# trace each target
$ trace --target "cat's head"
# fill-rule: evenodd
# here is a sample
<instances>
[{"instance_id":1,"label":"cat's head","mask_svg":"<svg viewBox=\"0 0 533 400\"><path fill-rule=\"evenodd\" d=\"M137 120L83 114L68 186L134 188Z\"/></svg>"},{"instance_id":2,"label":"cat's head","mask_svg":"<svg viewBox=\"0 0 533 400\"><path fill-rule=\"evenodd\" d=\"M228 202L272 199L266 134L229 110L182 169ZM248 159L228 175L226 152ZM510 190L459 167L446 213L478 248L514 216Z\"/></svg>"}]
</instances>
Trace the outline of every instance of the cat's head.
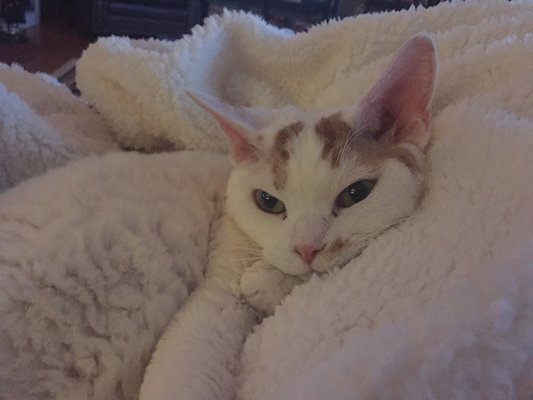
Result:
<instances>
[{"instance_id":1,"label":"cat's head","mask_svg":"<svg viewBox=\"0 0 533 400\"><path fill-rule=\"evenodd\" d=\"M357 105L332 114L316 115L295 111L289 119L286 112L277 114L263 110L233 107L209 96L191 92L194 100L217 120L229 139L231 158L235 166L229 181L227 193L227 212L245 233L261 247L264 258L285 273L295 275L305 274L312 271L321 272L343 265L356 255L379 233L412 214L419 202L424 183L424 152L430 139L430 103L433 95L436 70L435 48L431 39L419 34L405 44L370 91Z\"/></svg>"}]
</instances>

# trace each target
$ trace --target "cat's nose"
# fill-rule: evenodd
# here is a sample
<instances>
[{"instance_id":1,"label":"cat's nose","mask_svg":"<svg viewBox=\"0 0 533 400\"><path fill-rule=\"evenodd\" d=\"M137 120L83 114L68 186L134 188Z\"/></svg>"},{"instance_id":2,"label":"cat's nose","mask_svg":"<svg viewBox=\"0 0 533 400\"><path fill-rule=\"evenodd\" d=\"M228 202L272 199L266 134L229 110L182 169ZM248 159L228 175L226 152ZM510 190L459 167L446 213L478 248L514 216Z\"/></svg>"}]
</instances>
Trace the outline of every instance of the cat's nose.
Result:
<instances>
[{"instance_id":1,"label":"cat's nose","mask_svg":"<svg viewBox=\"0 0 533 400\"><path fill-rule=\"evenodd\" d=\"M294 251L300 255L303 260L306 264L310 265L316 256L322 249L325 246L314 244L299 244L294 247Z\"/></svg>"}]
</instances>

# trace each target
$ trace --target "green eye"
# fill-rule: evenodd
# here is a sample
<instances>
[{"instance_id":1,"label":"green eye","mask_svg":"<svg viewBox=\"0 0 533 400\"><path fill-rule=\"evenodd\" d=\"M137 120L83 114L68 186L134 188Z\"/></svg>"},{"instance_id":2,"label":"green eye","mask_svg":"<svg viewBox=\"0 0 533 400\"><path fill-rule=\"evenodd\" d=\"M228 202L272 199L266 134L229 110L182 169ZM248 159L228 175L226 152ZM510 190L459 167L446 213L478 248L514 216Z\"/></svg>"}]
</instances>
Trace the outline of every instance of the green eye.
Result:
<instances>
[{"instance_id":1,"label":"green eye","mask_svg":"<svg viewBox=\"0 0 533 400\"><path fill-rule=\"evenodd\" d=\"M347 208L352 206L355 204L360 202L366 198L371 192L376 182L369 180L362 180L354 183L349 186L342 191L336 198L335 205L340 208Z\"/></svg>"},{"instance_id":2,"label":"green eye","mask_svg":"<svg viewBox=\"0 0 533 400\"><path fill-rule=\"evenodd\" d=\"M280 214L285 212L286 208L284 203L275 197L264 191L260 190L255 190L254 195L255 201L257 206L263 211L273 214Z\"/></svg>"}]
</instances>

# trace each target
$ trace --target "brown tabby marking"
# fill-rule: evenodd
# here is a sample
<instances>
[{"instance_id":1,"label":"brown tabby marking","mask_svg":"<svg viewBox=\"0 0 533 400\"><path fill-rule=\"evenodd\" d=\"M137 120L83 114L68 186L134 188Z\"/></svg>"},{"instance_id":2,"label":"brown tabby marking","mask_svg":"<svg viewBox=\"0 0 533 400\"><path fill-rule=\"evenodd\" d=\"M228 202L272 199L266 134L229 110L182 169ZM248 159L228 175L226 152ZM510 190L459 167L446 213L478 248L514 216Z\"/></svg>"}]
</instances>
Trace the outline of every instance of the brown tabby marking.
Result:
<instances>
[{"instance_id":1,"label":"brown tabby marking","mask_svg":"<svg viewBox=\"0 0 533 400\"><path fill-rule=\"evenodd\" d=\"M351 157L356 153L358 161L369 164L373 166L377 166L389 158L393 158L403 163L411 170L418 170L421 168L413 154L404 148L397 146L393 143L388 144L383 141L373 139L362 133L357 134L350 125L341 119L340 114L336 113L328 117L325 117L319 120L315 127L316 132L322 140L324 144L321 157L325 160L329 159L331 163L332 168L337 168L340 164L343 155Z\"/></svg>"},{"instance_id":2,"label":"brown tabby marking","mask_svg":"<svg viewBox=\"0 0 533 400\"><path fill-rule=\"evenodd\" d=\"M329 159L333 168L337 168L340 164L343 148L349 139L353 129L350 125L341 119L339 112L328 117L324 117L318 121L315 127L315 131L322 140L324 144L322 152L322 158L325 160Z\"/></svg>"},{"instance_id":3,"label":"brown tabby marking","mask_svg":"<svg viewBox=\"0 0 533 400\"><path fill-rule=\"evenodd\" d=\"M295 122L281 129L277 134L275 138L273 147L270 156L274 178L274 187L279 190L285 186L287 177L286 165L290 157L290 155L288 147L290 142L303 130L304 124L303 122Z\"/></svg>"},{"instance_id":4,"label":"brown tabby marking","mask_svg":"<svg viewBox=\"0 0 533 400\"><path fill-rule=\"evenodd\" d=\"M377 167L388 159L395 159L401 162L413 172L420 171L422 167L418 162L417 158L408 150L393 143L389 144L372 141L368 142L368 141L359 140L356 152L357 152L359 162L364 163L373 167Z\"/></svg>"},{"instance_id":5,"label":"brown tabby marking","mask_svg":"<svg viewBox=\"0 0 533 400\"><path fill-rule=\"evenodd\" d=\"M363 134L357 134L350 125L341 119L340 112L327 117L322 118L315 124L315 131L324 143L321 156L325 160L329 160L332 168L338 168L343 156L356 157L358 162L367 164L373 167L377 167L388 159L393 158L405 164L409 169L416 171L422 169L415 156L409 151L392 143L388 144L383 140L374 140ZM280 130L276 135L269 159L274 177L274 187L279 190L286 186L287 174L286 166L290 157L289 146L293 139L301 133L304 127L304 122L294 122Z\"/></svg>"},{"instance_id":6,"label":"brown tabby marking","mask_svg":"<svg viewBox=\"0 0 533 400\"><path fill-rule=\"evenodd\" d=\"M339 251L346 245L346 241L345 241L341 239L336 239L336 240L332 242L327 251L331 253L335 253Z\"/></svg>"}]
</instances>

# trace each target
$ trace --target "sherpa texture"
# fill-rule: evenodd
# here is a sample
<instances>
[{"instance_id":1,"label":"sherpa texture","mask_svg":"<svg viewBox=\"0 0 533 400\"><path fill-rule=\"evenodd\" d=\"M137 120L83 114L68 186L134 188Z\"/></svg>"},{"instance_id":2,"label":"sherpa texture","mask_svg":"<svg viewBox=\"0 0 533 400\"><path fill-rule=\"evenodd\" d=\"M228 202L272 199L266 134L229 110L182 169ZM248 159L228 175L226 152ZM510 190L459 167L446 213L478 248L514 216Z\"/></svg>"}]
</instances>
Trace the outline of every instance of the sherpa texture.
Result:
<instances>
[{"instance_id":1,"label":"sherpa texture","mask_svg":"<svg viewBox=\"0 0 533 400\"><path fill-rule=\"evenodd\" d=\"M307 400L378 399L531 400L533 395L533 188L533 119L519 118L505 109L485 105L481 97L446 108L435 120L435 140L429 154L431 166L430 189L418 214L376 239L363 253L344 268L323 279L314 279L303 287L299 287L249 339L245 346L238 398L249 400L298 399ZM515 86L513 94L521 99L532 94L531 84L526 90Z\"/></svg>"},{"instance_id":2,"label":"sherpa texture","mask_svg":"<svg viewBox=\"0 0 533 400\"><path fill-rule=\"evenodd\" d=\"M171 316L203 278L211 226L220 213L220 199L230 167L225 156L196 152L150 156L133 153L119 153L100 158L89 158L53 171L44 176L25 182L0 197L0 400L60 400L95 399L107 400L136 399L146 365L156 342Z\"/></svg>"},{"instance_id":3,"label":"sherpa texture","mask_svg":"<svg viewBox=\"0 0 533 400\"><path fill-rule=\"evenodd\" d=\"M70 161L88 155L101 154L119 150L114 140L110 128L103 118L51 76L43 74L30 74L17 65L9 66L0 63L0 192L9 188L24 180Z\"/></svg>"},{"instance_id":4,"label":"sherpa texture","mask_svg":"<svg viewBox=\"0 0 533 400\"><path fill-rule=\"evenodd\" d=\"M197 28L192 36L176 43L112 38L102 39L84 54L79 77L83 93L108 119L125 143L149 149L162 140L193 148L224 149L221 132L181 94L185 86L206 91L238 104L276 106L294 103L304 108L321 110L352 103L368 89L403 40L422 29L434 35L440 54L439 84L434 105L435 141L430 152L431 169L430 189L419 214L378 238L361 256L342 269L298 288L250 337L244 349L235 396L241 399L506 399L531 400L533 376L533 260L533 169L533 46L531 1L473 1L445 3L433 9L360 17L314 28L307 34L287 35L246 14L230 14L208 20L205 28ZM143 369L160 332L202 275L210 224L217 217L216 195L224 186L227 164L189 154L150 156L119 154L74 164L22 185L0 197L0 399L136 399ZM213 376L235 377L228 364L215 364L208 354L183 366L203 380L211 395L200 400L224 400L219 391L228 383L211 380ZM206 373L213 368L221 368L215 376ZM227 330L229 336L243 333Z\"/></svg>"},{"instance_id":5,"label":"sherpa texture","mask_svg":"<svg viewBox=\"0 0 533 400\"><path fill-rule=\"evenodd\" d=\"M433 109L438 112L456 100L506 84L510 77L525 77L533 72L533 7L531 1L475 0L444 2L435 8L371 15L364 15L314 27L307 33L294 34L272 27L254 15L228 12L221 16L208 17L204 25L194 28L192 35L176 42L152 40L141 41L115 37L100 39L85 51L77 66L77 81L83 96L105 116L113 127L122 143L130 147L147 149L161 146L161 141L173 143L176 148L226 150L226 144L219 127L184 94L184 89L190 88L214 95L236 105L273 108L295 105L305 110L325 110L349 105L366 93L395 52L407 38L421 31L427 31L435 40L439 54L440 78Z\"/></svg>"}]
</instances>

